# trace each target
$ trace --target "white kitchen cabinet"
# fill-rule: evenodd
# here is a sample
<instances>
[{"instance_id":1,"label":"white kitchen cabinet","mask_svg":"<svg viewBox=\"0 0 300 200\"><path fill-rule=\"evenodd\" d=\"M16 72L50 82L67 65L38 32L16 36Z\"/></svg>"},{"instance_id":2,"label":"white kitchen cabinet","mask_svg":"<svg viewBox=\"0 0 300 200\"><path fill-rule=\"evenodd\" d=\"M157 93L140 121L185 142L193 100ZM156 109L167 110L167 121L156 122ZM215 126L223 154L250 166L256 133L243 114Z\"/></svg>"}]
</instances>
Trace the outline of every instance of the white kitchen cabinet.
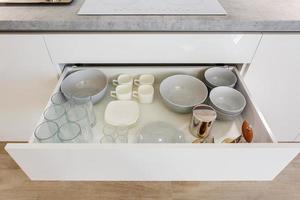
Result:
<instances>
[{"instance_id":1,"label":"white kitchen cabinet","mask_svg":"<svg viewBox=\"0 0 300 200\"><path fill-rule=\"evenodd\" d=\"M98 122L94 131L96 135L94 143L68 144L44 144L36 143L32 130L30 133L32 137L27 144L8 144L5 148L17 163L32 180L108 180L161 181L188 180L192 181L239 180L273 180L300 151L300 144L278 143L247 88L238 70L234 68L233 71L238 77L237 89L243 93L247 101L247 105L243 113L237 120L227 123L217 123L214 127L213 133L240 133L241 124L243 120L247 120L253 127L255 136L254 143L228 144L192 144L190 140L183 144L139 144L135 143L121 144L100 144L99 139L102 133L102 128L99 120L103 119L103 111L106 105L105 101L95 106ZM111 79L122 73L130 73L136 75L144 73L154 73L159 80L171 74L183 73L199 77L204 69L202 65L194 65L200 62L212 63L225 62L247 63L251 61L260 39L260 34L211 34L216 37L211 37L207 34L160 34L156 33L150 34L103 34L46 34L45 38L52 60L55 64L74 63L100 63L91 67L101 70ZM189 135L187 125L190 115L175 116L162 105L159 110L141 107L145 117L156 115L158 119L167 121L185 131L185 135ZM73 69L65 68L53 92L57 92L64 77ZM155 63L181 63L181 66L160 64L152 66L148 66ZM115 63L144 63L149 65L119 65ZM82 65L84 70L89 65ZM195 64L191 67L189 63ZM156 100L160 99L158 94Z\"/></svg>"},{"instance_id":2,"label":"white kitchen cabinet","mask_svg":"<svg viewBox=\"0 0 300 200\"><path fill-rule=\"evenodd\" d=\"M148 67L138 66L132 67L104 66L96 68L104 72L111 80L121 73L136 75L142 73L154 73L157 79L156 94L153 107L146 105L140 105L141 114L136 131L140 130L139 125L143 125L147 120L152 119L171 123L184 132L187 143L175 144L139 144L135 143L121 144L99 144L103 127L103 112L107 104L112 99L108 97L95 105L98 122L94 129L94 143L68 144L46 144L36 143L33 135L28 144L7 144L6 149L18 164L32 180L75 180L152 181L173 181L177 180L194 181L271 180L276 177L300 151L300 144L278 144L259 110L249 95L247 88L238 71L234 70L238 77L237 89L245 95L247 106L239 118L231 122L215 122L212 132L213 135L239 133L242 121L246 119L252 126L255 134L254 143L226 144L192 144L193 139L188 130L190 115L175 114L167 109L161 102L158 92L159 81L172 74L187 74L199 77L205 68L200 66ZM58 91L60 83L69 71L67 68L62 75L54 92ZM136 132L132 132L131 137L135 138Z\"/></svg>"},{"instance_id":3,"label":"white kitchen cabinet","mask_svg":"<svg viewBox=\"0 0 300 200\"><path fill-rule=\"evenodd\" d=\"M249 63L251 60L259 43L261 37L261 33L249 34L217 33L161 33L99 33L75 34L45 34L45 40L54 63Z\"/></svg>"},{"instance_id":4,"label":"white kitchen cabinet","mask_svg":"<svg viewBox=\"0 0 300 200\"><path fill-rule=\"evenodd\" d=\"M276 136L279 141L300 141L300 70L300 34L264 34L261 41L254 58L245 76L245 80L255 100L261 109L272 131Z\"/></svg>"},{"instance_id":5,"label":"white kitchen cabinet","mask_svg":"<svg viewBox=\"0 0 300 200\"><path fill-rule=\"evenodd\" d=\"M0 104L0 141L28 141L31 134L37 121L47 102L47 100L57 81L57 73L55 68L53 67L43 39L41 35L28 34L0 34L0 72L1 76L0 81L0 89L1 93Z\"/></svg>"}]
</instances>

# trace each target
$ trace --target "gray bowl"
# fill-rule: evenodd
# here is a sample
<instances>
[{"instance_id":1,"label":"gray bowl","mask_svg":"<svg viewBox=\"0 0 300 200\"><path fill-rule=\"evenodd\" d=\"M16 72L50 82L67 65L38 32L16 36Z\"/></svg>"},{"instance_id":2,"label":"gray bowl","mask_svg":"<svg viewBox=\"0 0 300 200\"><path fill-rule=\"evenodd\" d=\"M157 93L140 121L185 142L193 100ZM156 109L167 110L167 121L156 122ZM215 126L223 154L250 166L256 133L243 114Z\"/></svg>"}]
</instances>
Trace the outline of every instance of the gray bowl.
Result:
<instances>
[{"instance_id":1,"label":"gray bowl","mask_svg":"<svg viewBox=\"0 0 300 200\"><path fill-rule=\"evenodd\" d=\"M219 67L214 67L207 69L204 74L204 78L207 85L210 89L213 89L214 87L223 86L234 87L237 81L237 78L235 74L230 70L225 68Z\"/></svg>"},{"instance_id":2,"label":"gray bowl","mask_svg":"<svg viewBox=\"0 0 300 200\"><path fill-rule=\"evenodd\" d=\"M238 91L232 88L223 86L221 86L215 88L211 90L209 97L209 100L211 104L216 111L225 114L232 115L236 115L241 113L244 109L246 105L246 100L244 96Z\"/></svg>"},{"instance_id":3,"label":"gray bowl","mask_svg":"<svg viewBox=\"0 0 300 200\"><path fill-rule=\"evenodd\" d=\"M206 85L200 80L192 76L186 75L175 75L167 78L162 81L160 85L160 93L162 97L163 101L168 108L175 112L182 113L187 113L191 112L193 107L204 102L208 95L208 91Z\"/></svg>"},{"instance_id":4,"label":"gray bowl","mask_svg":"<svg viewBox=\"0 0 300 200\"><path fill-rule=\"evenodd\" d=\"M106 76L102 71L95 69L84 69L86 70L81 70L74 72L69 75L62 81L61 88L62 93L64 94L67 99L73 98L76 100L78 100L90 97L92 98L92 102L95 103L101 100L105 95L107 90L108 84L108 80Z\"/></svg>"}]
</instances>

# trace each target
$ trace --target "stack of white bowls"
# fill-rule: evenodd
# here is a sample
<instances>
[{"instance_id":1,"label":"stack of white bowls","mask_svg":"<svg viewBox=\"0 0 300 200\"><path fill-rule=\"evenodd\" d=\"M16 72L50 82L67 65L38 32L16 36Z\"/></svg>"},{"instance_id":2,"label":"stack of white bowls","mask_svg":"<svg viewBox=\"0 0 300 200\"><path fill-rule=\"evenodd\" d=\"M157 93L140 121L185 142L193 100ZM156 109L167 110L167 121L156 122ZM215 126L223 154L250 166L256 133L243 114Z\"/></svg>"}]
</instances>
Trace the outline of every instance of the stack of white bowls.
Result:
<instances>
[{"instance_id":1,"label":"stack of white bowls","mask_svg":"<svg viewBox=\"0 0 300 200\"><path fill-rule=\"evenodd\" d=\"M246 105L246 100L244 96L238 91L230 87L224 86L219 86L221 87L216 87L212 89L209 96L209 100L212 107L216 110L217 114L217 119L220 120L233 120L241 114L244 109Z\"/></svg>"}]
</instances>

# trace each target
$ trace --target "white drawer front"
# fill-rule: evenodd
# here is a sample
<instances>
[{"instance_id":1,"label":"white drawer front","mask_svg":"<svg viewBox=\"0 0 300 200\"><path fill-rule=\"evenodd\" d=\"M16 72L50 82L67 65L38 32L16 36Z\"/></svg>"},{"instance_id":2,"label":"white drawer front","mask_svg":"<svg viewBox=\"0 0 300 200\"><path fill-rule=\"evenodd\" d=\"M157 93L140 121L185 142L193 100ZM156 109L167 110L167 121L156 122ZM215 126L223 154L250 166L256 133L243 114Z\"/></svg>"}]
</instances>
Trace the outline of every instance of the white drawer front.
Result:
<instances>
[{"instance_id":1,"label":"white drawer front","mask_svg":"<svg viewBox=\"0 0 300 200\"><path fill-rule=\"evenodd\" d=\"M45 40L54 63L249 63L253 56L260 40L262 34L216 34L212 33L206 34L170 33L163 34L151 33L126 33L98 34L51 34L45 35Z\"/></svg>"},{"instance_id":2,"label":"white drawer front","mask_svg":"<svg viewBox=\"0 0 300 200\"><path fill-rule=\"evenodd\" d=\"M32 180L109 180L166 181L180 180L203 181L228 180L271 180L297 155L300 150L300 144L277 144L262 116L249 95L246 86L236 70L233 70L238 76L237 89L243 93L247 101L247 105L241 117L241 120L246 119L252 124L255 135L255 143L249 144L193 144L189 143L181 144L74 144L43 144L33 143L33 139L27 144L7 144L6 149L9 153L25 172ZM174 73L184 73L194 75L199 73L200 68L194 67L159 67L154 68L148 67L140 67L138 73L144 73L155 72L158 78L160 73L167 75ZM124 67L104 67L100 69L111 78L120 73L137 73L137 69ZM56 89L57 90L66 72L64 72L60 80ZM99 104L97 109L102 108ZM161 115L165 116L163 111Z\"/></svg>"},{"instance_id":3,"label":"white drawer front","mask_svg":"<svg viewBox=\"0 0 300 200\"><path fill-rule=\"evenodd\" d=\"M221 181L236 180L271 180L298 154L299 149L283 144L225 144L221 145L213 144L206 144L198 145L192 144L170 145L120 144L109 145L89 144L69 144L65 145L55 144L10 144L5 148L32 180L100 180L129 181L211 181L219 180Z\"/></svg>"}]
</instances>

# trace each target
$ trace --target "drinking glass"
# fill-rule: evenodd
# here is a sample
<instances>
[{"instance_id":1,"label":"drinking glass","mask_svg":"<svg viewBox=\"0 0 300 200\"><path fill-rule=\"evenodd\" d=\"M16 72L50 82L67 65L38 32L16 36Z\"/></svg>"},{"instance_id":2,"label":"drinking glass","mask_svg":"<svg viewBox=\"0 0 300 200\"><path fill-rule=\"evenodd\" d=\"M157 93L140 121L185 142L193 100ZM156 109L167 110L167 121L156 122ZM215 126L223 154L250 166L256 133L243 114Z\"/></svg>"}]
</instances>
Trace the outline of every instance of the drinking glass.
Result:
<instances>
[{"instance_id":1,"label":"drinking glass","mask_svg":"<svg viewBox=\"0 0 300 200\"><path fill-rule=\"evenodd\" d=\"M129 128L126 126L120 126L116 128L116 132L117 136L124 136L128 137L128 132Z\"/></svg>"},{"instance_id":2,"label":"drinking glass","mask_svg":"<svg viewBox=\"0 0 300 200\"><path fill-rule=\"evenodd\" d=\"M43 143L54 143L58 142L57 135L59 131L59 127L58 126L55 122L50 121L46 121L42 123L35 129L34 133L35 137L38 141L38 142Z\"/></svg>"},{"instance_id":3,"label":"drinking glass","mask_svg":"<svg viewBox=\"0 0 300 200\"><path fill-rule=\"evenodd\" d=\"M70 102L71 107L74 106L80 106L84 108L87 112L91 127L94 127L96 124L96 116L94 110L92 101L92 97L90 96L88 97L71 97Z\"/></svg>"},{"instance_id":4,"label":"drinking glass","mask_svg":"<svg viewBox=\"0 0 300 200\"><path fill-rule=\"evenodd\" d=\"M108 135L105 135L101 138L100 143L114 143L115 142L113 137Z\"/></svg>"},{"instance_id":5,"label":"drinking glass","mask_svg":"<svg viewBox=\"0 0 300 200\"><path fill-rule=\"evenodd\" d=\"M81 129L79 124L74 122L68 122L64 124L59 128L59 130L58 137L61 142L66 143L80 143L85 142L85 141L82 135Z\"/></svg>"},{"instance_id":6,"label":"drinking glass","mask_svg":"<svg viewBox=\"0 0 300 200\"><path fill-rule=\"evenodd\" d=\"M117 136L115 140L116 143L128 143L128 137L123 135L119 135L121 136Z\"/></svg>"},{"instance_id":7,"label":"drinking glass","mask_svg":"<svg viewBox=\"0 0 300 200\"><path fill-rule=\"evenodd\" d=\"M65 97L61 92L56 92L58 93L53 94L51 98L51 100L52 104L56 105L60 105L64 107L66 108L64 109L68 110L70 107L70 105L68 101Z\"/></svg>"},{"instance_id":8,"label":"drinking glass","mask_svg":"<svg viewBox=\"0 0 300 200\"><path fill-rule=\"evenodd\" d=\"M117 133L116 132L116 127L108 124L105 124L103 128L103 134L109 136L110 136L114 138L115 138Z\"/></svg>"},{"instance_id":9,"label":"drinking glass","mask_svg":"<svg viewBox=\"0 0 300 200\"><path fill-rule=\"evenodd\" d=\"M60 105L51 105L45 110L43 114L46 121L52 121L56 123L60 126L65 123L67 122L66 113L66 111L64 107Z\"/></svg>"},{"instance_id":10,"label":"drinking glass","mask_svg":"<svg viewBox=\"0 0 300 200\"><path fill-rule=\"evenodd\" d=\"M68 120L71 122L75 122L79 124L82 132L83 137L87 142L91 142L93 139L93 135L92 130L86 109L85 109L81 106L73 106L68 110L67 114Z\"/></svg>"}]
</instances>

